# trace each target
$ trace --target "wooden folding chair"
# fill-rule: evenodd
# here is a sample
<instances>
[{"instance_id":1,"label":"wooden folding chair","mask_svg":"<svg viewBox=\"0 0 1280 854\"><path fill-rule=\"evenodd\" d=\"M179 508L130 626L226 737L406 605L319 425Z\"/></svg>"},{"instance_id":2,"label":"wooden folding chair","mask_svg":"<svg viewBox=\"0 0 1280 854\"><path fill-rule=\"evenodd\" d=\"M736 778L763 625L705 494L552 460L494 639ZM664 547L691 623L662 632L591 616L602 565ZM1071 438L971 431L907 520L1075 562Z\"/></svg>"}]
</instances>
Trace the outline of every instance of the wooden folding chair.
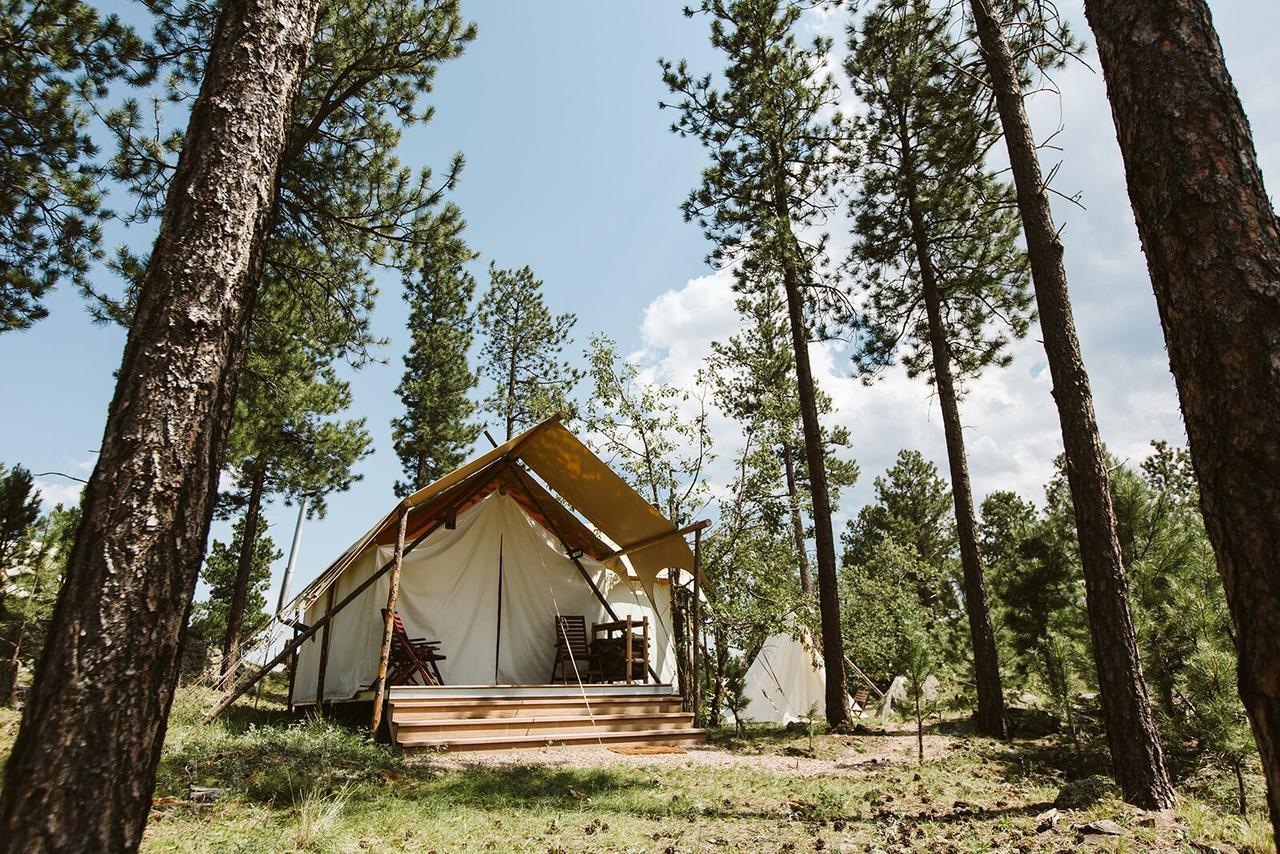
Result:
<instances>
[{"instance_id":1,"label":"wooden folding chair","mask_svg":"<svg viewBox=\"0 0 1280 854\"><path fill-rule=\"evenodd\" d=\"M388 672L388 685L412 685L420 677L423 685L444 685L437 662L448 658L439 652L440 642L417 638L410 638L399 612L392 611L393 629ZM385 620L387 612L384 608L382 612Z\"/></svg>"},{"instance_id":2,"label":"wooden folding chair","mask_svg":"<svg viewBox=\"0 0 1280 854\"><path fill-rule=\"evenodd\" d=\"M585 617L578 615L557 616L555 620L555 657L549 682L567 682L580 680L585 683L597 681L601 675L591 651L586 628Z\"/></svg>"}]
</instances>

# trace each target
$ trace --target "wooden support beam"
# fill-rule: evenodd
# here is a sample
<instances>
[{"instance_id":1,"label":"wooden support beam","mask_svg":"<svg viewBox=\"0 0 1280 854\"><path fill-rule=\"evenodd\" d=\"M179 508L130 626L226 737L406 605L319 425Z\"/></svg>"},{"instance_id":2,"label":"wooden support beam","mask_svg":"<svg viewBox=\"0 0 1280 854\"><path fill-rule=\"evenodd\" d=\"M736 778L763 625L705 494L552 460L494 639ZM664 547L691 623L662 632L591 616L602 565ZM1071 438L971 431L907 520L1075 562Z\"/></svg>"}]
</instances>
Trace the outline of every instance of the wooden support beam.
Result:
<instances>
[{"instance_id":1,"label":"wooden support beam","mask_svg":"<svg viewBox=\"0 0 1280 854\"><path fill-rule=\"evenodd\" d=\"M679 529L649 537L627 546L621 548L602 557L602 561L620 557L673 538L685 536L690 533L696 533L710 526L711 520L703 520Z\"/></svg>"},{"instance_id":2,"label":"wooden support beam","mask_svg":"<svg viewBox=\"0 0 1280 854\"><path fill-rule=\"evenodd\" d=\"M316 710L323 713L324 693L326 679L330 638L330 626L327 619L322 631L315 698ZM337 584L337 579L328 589L325 610L325 616L329 615L333 608Z\"/></svg>"},{"instance_id":3,"label":"wooden support beam","mask_svg":"<svg viewBox=\"0 0 1280 854\"><path fill-rule=\"evenodd\" d=\"M692 587L692 598L693 681L694 685L693 708L695 723L700 721L701 703L701 619L700 596L701 560L701 537L702 527L696 527L694 531L694 567Z\"/></svg>"},{"instance_id":4,"label":"wooden support beam","mask_svg":"<svg viewBox=\"0 0 1280 854\"><path fill-rule=\"evenodd\" d=\"M390 573L390 586L387 603L382 642L375 685L370 736L375 739L382 719L386 688L386 682L400 580L403 562L408 515L408 509L402 506L399 517L397 538Z\"/></svg>"}]
</instances>

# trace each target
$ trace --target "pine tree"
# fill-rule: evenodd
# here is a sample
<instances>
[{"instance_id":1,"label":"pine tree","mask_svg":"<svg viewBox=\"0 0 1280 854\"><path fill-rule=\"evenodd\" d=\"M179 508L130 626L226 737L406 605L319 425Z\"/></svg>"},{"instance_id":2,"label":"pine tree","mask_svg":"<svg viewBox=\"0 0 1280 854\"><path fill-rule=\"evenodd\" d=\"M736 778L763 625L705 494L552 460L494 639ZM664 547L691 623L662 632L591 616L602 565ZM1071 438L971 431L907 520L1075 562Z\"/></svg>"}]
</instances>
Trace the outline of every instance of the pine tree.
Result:
<instances>
[{"instance_id":1,"label":"pine tree","mask_svg":"<svg viewBox=\"0 0 1280 854\"><path fill-rule=\"evenodd\" d=\"M1152 281L1202 495L1204 514L1235 624L1240 660L1240 689L1262 757L1274 834L1280 839L1280 584L1275 563L1280 550L1280 367L1280 226L1262 177L1250 127L1227 68L1208 4L1200 0L1167 0L1137 5L1090 0L1084 4L1097 44L1125 168L1129 195Z\"/></svg>"},{"instance_id":2,"label":"pine tree","mask_svg":"<svg viewBox=\"0 0 1280 854\"><path fill-rule=\"evenodd\" d=\"M66 508L59 504L39 519L24 539L22 560L6 569L6 587L0 599L0 664L0 705L12 705L19 669L22 665L31 666L42 647L65 571L67 557L80 516L78 507Z\"/></svg>"},{"instance_id":3,"label":"pine tree","mask_svg":"<svg viewBox=\"0 0 1280 854\"><path fill-rule=\"evenodd\" d=\"M837 101L833 80L823 71L830 43L820 39L810 48L799 47L793 32L801 9L779 0L705 0L687 14L702 13L711 17L711 45L726 56L724 91L713 88L711 75L695 79L685 63L661 62L665 84L681 101L669 106L680 113L672 131L701 140L713 160L684 206L685 218L698 221L715 247L710 260L720 264L736 262L739 287L748 290L782 284L786 299L811 495L827 694L826 715L832 727L843 727L849 718L831 506L822 429L807 346L845 306L824 276L826 240L810 235L833 207L829 192L843 158L843 133L826 118Z\"/></svg>"},{"instance_id":4,"label":"pine tree","mask_svg":"<svg viewBox=\"0 0 1280 854\"><path fill-rule=\"evenodd\" d=\"M485 336L481 351L481 371L495 386L483 405L486 410L504 421L506 438L558 412L570 410L570 395L584 374L561 357L569 341L577 317L571 313L552 315L543 300L542 283L528 266L515 270L501 270L490 263L490 285L478 306L478 323Z\"/></svg>"},{"instance_id":5,"label":"pine tree","mask_svg":"<svg viewBox=\"0 0 1280 854\"><path fill-rule=\"evenodd\" d=\"M48 314L41 299L60 279L84 286L91 263L100 253L103 196L98 185L104 166L96 160L97 148L88 129L90 105L107 97L109 84L120 79L140 83L146 75L132 66L142 55L142 41L113 14L102 19L94 7L79 0L11 0L0 14L0 332L26 328Z\"/></svg>"},{"instance_id":6,"label":"pine tree","mask_svg":"<svg viewBox=\"0 0 1280 854\"><path fill-rule=\"evenodd\" d=\"M811 513L812 502L807 484L800 405L787 314L779 288L739 296L736 306L747 326L724 342L713 342L708 364L713 399L719 409L743 425L744 432L757 433L756 450L747 462L755 474L750 484L761 499L785 491L785 511L790 521L801 591L805 597L812 595L812 581L804 516ZM859 473L856 463L837 456L835 451L850 445L848 430L840 426L822 431L830 499L835 505L841 488L855 484ZM818 389L815 397L820 414L827 415L833 410L830 397ZM782 506L772 511L781 519Z\"/></svg>"},{"instance_id":7,"label":"pine tree","mask_svg":"<svg viewBox=\"0 0 1280 854\"><path fill-rule=\"evenodd\" d=\"M43 653L4 776L0 805L0 846L5 850L133 850L139 845L149 810L165 727L178 675L180 642L208 532L254 299L252 272L260 262L272 215L275 177L317 17L316 1L266 0L250 3L224 2L208 49L207 71L197 99L127 341L94 472L85 488L80 521Z\"/></svg>"},{"instance_id":8,"label":"pine tree","mask_svg":"<svg viewBox=\"0 0 1280 854\"><path fill-rule=\"evenodd\" d=\"M0 463L0 655L12 651L0 664L0 705L11 705L17 672L17 651L21 642L17 621L10 617L11 602L16 596L16 591L10 588L14 580L26 571L34 530L40 515L40 503L31 472L19 465L9 469Z\"/></svg>"},{"instance_id":9,"label":"pine tree","mask_svg":"<svg viewBox=\"0 0 1280 854\"><path fill-rule=\"evenodd\" d=\"M364 419L341 420L337 417L351 405L350 383L338 378L333 363L338 354L329 343L342 334L314 324L325 321L341 327L347 322L334 303L324 303L324 313L314 307L301 308L297 294L268 279L258 307L228 442L227 462L241 474L236 490L223 497L223 513L242 511L238 578L228 605L222 651L224 673L231 673L237 662L263 503L277 493L292 502L306 501L308 515L324 517L326 494L347 490L360 477L352 471L354 464L372 450ZM313 334L303 338L293 333L306 322Z\"/></svg>"},{"instance_id":10,"label":"pine tree","mask_svg":"<svg viewBox=\"0 0 1280 854\"><path fill-rule=\"evenodd\" d=\"M409 311L410 346L404 358L405 372L397 390L406 413L392 421L392 438L405 478L394 486L398 495L407 495L431 483L461 465L479 433L480 426L473 419L478 406L469 397L478 380L467 359L474 335L474 316L471 304L475 293L475 279L463 266L477 256L460 237L462 222L453 208L449 218L454 225L402 277Z\"/></svg>"},{"instance_id":11,"label":"pine tree","mask_svg":"<svg viewBox=\"0 0 1280 854\"><path fill-rule=\"evenodd\" d=\"M1041 172L1036 143L1025 111L1023 81L1029 71L1020 65L993 10L994 0L970 0L974 28L1000 116L1021 216L1047 360L1060 421L1087 593L1087 605L1114 773L1126 800L1145 809L1167 809L1176 802L1146 689L1128 597L1128 582L1118 540L1103 447L1098 430L1088 375L1084 365L1069 296L1060 235L1054 225L1047 187ZM1042 27L1029 19L1027 4L1013 3L1008 11L1019 14L1017 32L1033 43L1068 44L1072 39L1051 24ZM1019 56L1036 56L1035 51L1019 51Z\"/></svg>"},{"instance_id":12,"label":"pine tree","mask_svg":"<svg viewBox=\"0 0 1280 854\"><path fill-rule=\"evenodd\" d=\"M207 644L220 641L226 637L232 616L230 608L238 595L241 601L239 619L255 629L268 617L265 591L270 580L271 565L283 555L266 532L259 532L255 535L247 579L242 579L240 570L247 520L242 517L235 522L230 542L213 541L200 576L209 589L207 598L194 606L188 625L187 644Z\"/></svg>"},{"instance_id":13,"label":"pine tree","mask_svg":"<svg viewBox=\"0 0 1280 854\"><path fill-rule=\"evenodd\" d=\"M626 477L635 489L679 527L692 522L699 508L705 503L709 489L701 474L714 458L705 401L675 387L641 377L635 364L619 356L615 342L600 333L591 338L588 352L589 374L594 388L582 417L596 451Z\"/></svg>"},{"instance_id":14,"label":"pine tree","mask_svg":"<svg viewBox=\"0 0 1280 854\"><path fill-rule=\"evenodd\" d=\"M318 351L327 347L357 366L368 363L381 341L369 332L369 316L377 291L369 270L378 264L404 267L438 236L434 211L461 173L463 156L455 155L446 173L437 181L427 167L416 173L401 164L395 153L405 127L430 121L434 111L419 102L432 91L439 66L460 55L475 36L475 28L463 21L458 0L358 0L344 3L324 3L303 82L294 108L277 181L277 208L259 277L262 289L279 286L295 293L301 321L295 332L311 337L327 334L325 341L312 341ZM182 141L181 133L160 123L149 137L143 130L155 123L132 98L107 116L119 142L111 174L135 195L131 223L154 220L174 172L173 159ZM147 3L156 18L152 66L165 81L163 97L181 103L193 98L204 71L205 47L212 31L217 4L212 0L198 0L175 7L164 0ZM119 298L87 288L97 319L129 324L146 260L121 247L112 263L126 287Z\"/></svg>"},{"instance_id":15,"label":"pine tree","mask_svg":"<svg viewBox=\"0 0 1280 854\"><path fill-rule=\"evenodd\" d=\"M987 151L998 136L998 125L981 81L963 69L965 58L951 36L956 22L925 0L887 0L865 13L860 32L852 28L846 69L855 92L868 107L858 122L858 139L864 147L860 190L851 206L856 240L851 258L864 275L868 298L861 321L868 334L859 355L873 369L889 363L900 349L909 377L925 374L938 393L948 453L978 695L977 726L979 733L999 737L1005 734L1002 690L995 639L990 618L959 405L965 381L1010 360L1005 350L1010 337L1022 337L1028 329L1030 297L1024 256L1015 244L1019 229L1010 190L991 175L984 164Z\"/></svg>"}]
</instances>

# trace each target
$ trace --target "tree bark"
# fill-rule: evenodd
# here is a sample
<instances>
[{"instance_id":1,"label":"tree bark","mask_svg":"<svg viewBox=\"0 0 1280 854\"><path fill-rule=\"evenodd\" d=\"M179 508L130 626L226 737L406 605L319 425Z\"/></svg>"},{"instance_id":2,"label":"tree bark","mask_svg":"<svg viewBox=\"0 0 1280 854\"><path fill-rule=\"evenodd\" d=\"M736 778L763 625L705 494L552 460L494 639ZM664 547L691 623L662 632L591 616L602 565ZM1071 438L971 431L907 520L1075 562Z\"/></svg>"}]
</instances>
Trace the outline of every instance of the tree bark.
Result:
<instances>
[{"instance_id":1,"label":"tree bark","mask_svg":"<svg viewBox=\"0 0 1280 854\"><path fill-rule=\"evenodd\" d=\"M253 568L262 499L266 476L266 465L259 462L255 466L244 522L240 552L238 558L237 574L227 615L227 621L222 648L222 674L224 678L232 672L237 662L249 583Z\"/></svg>"},{"instance_id":2,"label":"tree bark","mask_svg":"<svg viewBox=\"0 0 1280 854\"><path fill-rule=\"evenodd\" d=\"M832 729L844 728L851 716L846 680L832 516L826 475L824 446L818 412L817 398L808 351L809 333L804 311L801 277L794 257L781 258L795 365L812 505L811 513L814 525L823 656L826 680L826 718ZM774 214L783 224L792 222L783 182L784 167L780 151L774 150ZM788 233L785 238L794 244L794 235Z\"/></svg>"},{"instance_id":3,"label":"tree bark","mask_svg":"<svg viewBox=\"0 0 1280 854\"><path fill-rule=\"evenodd\" d=\"M1201 505L1234 622L1239 663L1239 687L1262 758L1273 830L1280 837L1280 512L1280 229L1264 186L1249 125L1228 72L1207 4L1201 0L1154 0L1139 4L1086 0L1086 12L1097 43L1127 177L1129 194L1150 273L1200 487Z\"/></svg>"},{"instance_id":4,"label":"tree bark","mask_svg":"<svg viewBox=\"0 0 1280 854\"><path fill-rule=\"evenodd\" d=\"M136 850L145 825L168 714L179 672L179 647L207 537L254 297L252 288L273 203L280 152L314 29L318 0L225 0L211 41L203 87L195 103L126 346L95 470L85 490L79 527L33 688L5 774L0 804L0 852Z\"/></svg>"},{"instance_id":5,"label":"tree bark","mask_svg":"<svg viewBox=\"0 0 1280 854\"><path fill-rule=\"evenodd\" d=\"M950 348L942 317L941 300L928 237L923 217L913 196L909 201L909 214L926 306L935 382L941 408L949 465L964 585L964 597L972 644L977 698L976 728L978 733L995 738L1004 738L1006 734L1004 704L997 648L990 617L986 582L978 542L977 528L961 419L951 366Z\"/></svg>"},{"instance_id":6,"label":"tree bark","mask_svg":"<svg viewBox=\"0 0 1280 854\"><path fill-rule=\"evenodd\" d=\"M1095 660L1114 774L1126 801L1146 809L1171 808L1175 802L1142 671L1128 598L1128 584L1117 534L1107 469L1096 422L1088 376L1083 363L1068 293L1061 241L1055 228L1015 64L1000 26L990 11L989 0L970 0L981 50L986 63L1002 123L1024 229L1045 349L1062 431L1068 483L1072 498L1086 588L1086 601Z\"/></svg>"},{"instance_id":7,"label":"tree bark","mask_svg":"<svg viewBox=\"0 0 1280 854\"><path fill-rule=\"evenodd\" d=\"M789 509L797 553L799 579L802 596L807 599L811 594L812 588L811 572L808 558L805 533L800 508L799 496L794 468L793 449L789 443L783 443L783 454Z\"/></svg>"}]
</instances>

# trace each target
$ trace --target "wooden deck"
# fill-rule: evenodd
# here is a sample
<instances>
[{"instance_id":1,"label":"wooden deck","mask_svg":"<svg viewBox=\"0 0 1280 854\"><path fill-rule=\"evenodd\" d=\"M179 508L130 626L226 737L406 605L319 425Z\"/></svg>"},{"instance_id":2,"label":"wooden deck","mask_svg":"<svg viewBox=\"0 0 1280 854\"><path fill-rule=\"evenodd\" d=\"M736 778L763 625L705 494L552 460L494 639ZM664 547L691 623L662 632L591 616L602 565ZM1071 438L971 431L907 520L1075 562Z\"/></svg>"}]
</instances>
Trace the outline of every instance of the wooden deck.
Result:
<instances>
[{"instance_id":1,"label":"wooden deck","mask_svg":"<svg viewBox=\"0 0 1280 854\"><path fill-rule=\"evenodd\" d=\"M473 751L572 745L634 746L648 744L703 744L706 732L693 726L693 716L681 710L681 698L667 685L642 684L628 685L578 685L392 687L389 695L391 738L405 750Z\"/></svg>"}]
</instances>

